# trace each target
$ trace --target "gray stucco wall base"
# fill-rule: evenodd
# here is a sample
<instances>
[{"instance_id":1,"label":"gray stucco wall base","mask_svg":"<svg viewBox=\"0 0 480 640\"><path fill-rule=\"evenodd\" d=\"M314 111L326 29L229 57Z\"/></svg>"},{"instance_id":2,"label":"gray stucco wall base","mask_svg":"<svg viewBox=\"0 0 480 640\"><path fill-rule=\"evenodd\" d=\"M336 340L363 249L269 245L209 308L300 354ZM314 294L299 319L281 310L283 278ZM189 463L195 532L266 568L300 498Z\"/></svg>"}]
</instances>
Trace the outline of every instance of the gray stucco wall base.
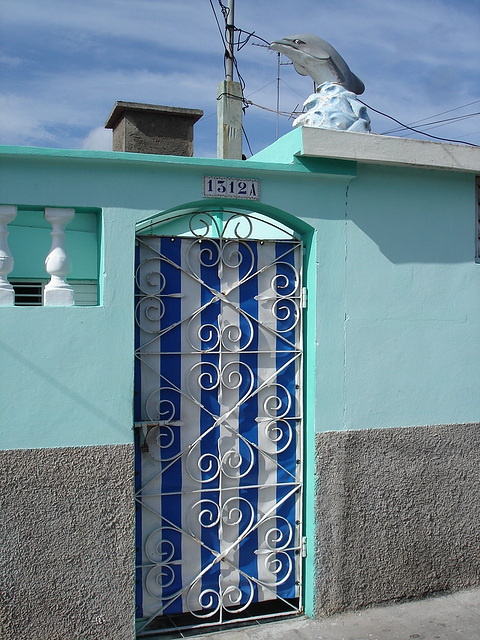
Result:
<instances>
[{"instance_id":1,"label":"gray stucco wall base","mask_svg":"<svg viewBox=\"0 0 480 640\"><path fill-rule=\"evenodd\" d=\"M347 609L356 609L374 604L464 588L480 584L480 489L479 476L480 424L456 425L322 433L317 435L316 446L317 491L316 496L316 615L327 615Z\"/></svg>"},{"instance_id":2,"label":"gray stucco wall base","mask_svg":"<svg viewBox=\"0 0 480 640\"><path fill-rule=\"evenodd\" d=\"M10 640L73 640L78 639L129 640L134 638L134 540L133 445L3 451L0 455L1 494L0 521L3 538L0 554L0 637Z\"/></svg>"}]
</instances>

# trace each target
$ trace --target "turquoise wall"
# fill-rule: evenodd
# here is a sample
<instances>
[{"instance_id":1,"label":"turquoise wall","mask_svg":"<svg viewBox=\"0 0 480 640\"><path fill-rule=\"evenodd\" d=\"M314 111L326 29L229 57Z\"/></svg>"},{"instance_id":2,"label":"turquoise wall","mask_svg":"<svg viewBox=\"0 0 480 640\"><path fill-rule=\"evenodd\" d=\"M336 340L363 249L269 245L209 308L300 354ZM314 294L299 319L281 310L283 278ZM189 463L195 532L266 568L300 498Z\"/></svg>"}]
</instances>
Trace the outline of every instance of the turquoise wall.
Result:
<instances>
[{"instance_id":1,"label":"turquoise wall","mask_svg":"<svg viewBox=\"0 0 480 640\"><path fill-rule=\"evenodd\" d=\"M2 309L1 318L2 333L0 338L1 366L0 382L1 388L0 410L2 431L0 435L2 449L71 446L129 442L131 438L131 409L133 364L130 350L122 345L129 345L132 338L131 326L115 326L119 310L105 307L66 308L26 307ZM115 304L130 304L128 293L119 296Z\"/></svg>"},{"instance_id":2,"label":"turquoise wall","mask_svg":"<svg viewBox=\"0 0 480 640\"><path fill-rule=\"evenodd\" d=\"M0 444L4 449L127 443L132 440L133 356L133 331L130 311L133 297L132 262L132 241L135 223L131 220L122 220L115 211L109 211L104 223L110 243L115 244L115 251L103 251L102 262L103 304L95 307L22 307L0 308L0 348L2 365L0 369ZM96 273L98 259L94 251L83 255L83 268L77 260L80 274ZM111 216L117 216L116 224L111 223ZM14 237L14 227L9 234ZM15 245L11 242L12 255Z\"/></svg>"},{"instance_id":3,"label":"turquoise wall","mask_svg":"<svg viewBox=\"0 0 480 640\"><path fill-rule=\"evenodd\" d=\"M1 158L0 203L21 205L26 211L10 229L10 247L15 258L20 254L14 275L25 274L48 250L50 239L40 211L43 206L76 207L76 224L86 224L84 229L66 228L77 277L99 276L101 305L88 308L0 308L2 363L0 378L1 448L16 448L121 443L132 441L133 355L133 288L135 223L181 205L234 205L255 208L255 203L202 200L202 175L217 175L261 179L261 211L296 226L307 242L307 281L309 299L306 322L306 415L309 435L322 430L402 426L478 420L480 405L475 387L480 349L480 265L474 263L474 176L466 174L308 159L290 159L282 146L283 162L229 161L110 153L4 148ZM14 235L26 221L30 234L24 257L24 241ZM39 229L30 227L32 215ZM296 133L288 139L297 146Z\"/></svg>"},{"instance_id":4,"label":"turquoise wall","mask_svg":"<svg viewBox=\"0 0 480 640\"><path fill-rule=\"evenodd\" d=\"M346 244L345 265L345 415L343 423L345 428L385 427L470 422L479 421L480 403L477 388L480 347L480 265L475 263L475 192L473 175L408 169L360 166L357 179L351 183L348 195L345 231Z\"/></svg>"}]
</instances>

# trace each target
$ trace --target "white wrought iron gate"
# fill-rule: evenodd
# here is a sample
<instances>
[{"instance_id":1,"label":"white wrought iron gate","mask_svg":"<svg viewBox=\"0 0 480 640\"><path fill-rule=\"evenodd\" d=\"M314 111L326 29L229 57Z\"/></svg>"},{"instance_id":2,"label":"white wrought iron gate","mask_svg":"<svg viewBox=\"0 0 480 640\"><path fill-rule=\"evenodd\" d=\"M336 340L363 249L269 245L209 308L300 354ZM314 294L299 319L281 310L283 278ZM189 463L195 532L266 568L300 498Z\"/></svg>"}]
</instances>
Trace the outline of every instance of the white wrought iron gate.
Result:
<instances>
[{"instance_id":1,"label":"white wrought iron gate","mask_svg":"<svg viewBox=\"0 0 480 640\"><path fill-rule=\"evenodd\" d=\"M136 489L137 511L137 595L138 637L157 634L163 630L216 625L264 617L290 614L301 611L302 517L302 407L301 396L302 368L301 330L302 324L301 242L292 236L274 240L254 239L255 218L234 212L219 214L198 213L190 216L188 234L167 236L139 235L137 241L136 296L136 418L137 450Z\"/></svg>"}]
</instances>

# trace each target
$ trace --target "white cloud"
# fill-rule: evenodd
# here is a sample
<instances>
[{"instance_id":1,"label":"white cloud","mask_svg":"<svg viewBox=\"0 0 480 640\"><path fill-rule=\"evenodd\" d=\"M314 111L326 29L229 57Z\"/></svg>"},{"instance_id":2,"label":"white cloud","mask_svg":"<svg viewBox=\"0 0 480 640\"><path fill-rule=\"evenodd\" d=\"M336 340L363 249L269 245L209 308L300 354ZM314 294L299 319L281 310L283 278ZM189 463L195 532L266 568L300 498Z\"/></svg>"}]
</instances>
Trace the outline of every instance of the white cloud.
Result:
<instances>
[{"instance_id":1,"label":"white cloud","mask_svg":"<svg viewBox=\"0 0 480 640\"><path fill-rule=\"evenodd\" d=\"M0 64L3 65L11 67L17 67L21 65L23 60L19 57L14 57L0 52Z\"/></svg>"},{"instance_id":2,"label":"white cloud","mask_svg":"<svg viewBox=\"0 0 480 640\"><path fill-rule=\"evenodd\" d=\"M4 4L2 10L4 25L8 22L16 26L34 28L37 33L47 29L53 29L57 31L58 42L64 47L74 48L87 42L89 38L113 37L125 40L136 39L140 42L172 51L205 51L217 29L208 3L203 0L186 4L167 0L101 0L84 0L80 3L72 0L18 0ZM121 41L119 41L117 53L121 55Z\"/></svg>"},{"instance_id":3,"label":"white cloud","mask_svg":"<svg viewBox=\"0 0 480 640\"><path fill-rule=\"evenodd\" d=\"M112 150L112 131L108 130L103 127L98 127L89 131L89 132L81 144L81 148L85 150L110 151Z\"/></svg>"},{"instance_id":4,"label":"white cloud","mask_svg":"<svg viewBox=\"0 0 480 640\"><path fill-rule=\"evenodd\" d=\"M34 109L31 109L31 105L23 96L9 95L0 96L0 122L2 123L0 137L1 144L16 145L42 144L46 146L50 145L54 143L54 136L50 135L43 127L42 118Z\"/></svg>"}]
</instances>

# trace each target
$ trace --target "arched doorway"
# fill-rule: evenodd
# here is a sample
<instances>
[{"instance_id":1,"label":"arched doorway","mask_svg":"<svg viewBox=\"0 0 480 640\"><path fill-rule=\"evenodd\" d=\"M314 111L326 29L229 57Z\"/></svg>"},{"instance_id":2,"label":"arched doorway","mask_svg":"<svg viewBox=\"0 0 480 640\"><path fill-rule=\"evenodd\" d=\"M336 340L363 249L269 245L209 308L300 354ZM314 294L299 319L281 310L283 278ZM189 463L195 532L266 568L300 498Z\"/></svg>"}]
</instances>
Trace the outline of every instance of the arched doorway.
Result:
<instances>
[{"instance_id":1,"label":"arched doorway","mask_svg":"<svg viewBox=\"0 0 480 640\"><path fill-rule=\"evenodd\" d=\"M189 628L222 626L254 619L296 614L302 611L302 417L302 314L303 310L302 241L291 229L259 213L225 207L171 213L155 223L144 225L137 236L136 261L136 351L135 386L137 538L137 589L138 637Z\"/></svg>"}]
</instances>

